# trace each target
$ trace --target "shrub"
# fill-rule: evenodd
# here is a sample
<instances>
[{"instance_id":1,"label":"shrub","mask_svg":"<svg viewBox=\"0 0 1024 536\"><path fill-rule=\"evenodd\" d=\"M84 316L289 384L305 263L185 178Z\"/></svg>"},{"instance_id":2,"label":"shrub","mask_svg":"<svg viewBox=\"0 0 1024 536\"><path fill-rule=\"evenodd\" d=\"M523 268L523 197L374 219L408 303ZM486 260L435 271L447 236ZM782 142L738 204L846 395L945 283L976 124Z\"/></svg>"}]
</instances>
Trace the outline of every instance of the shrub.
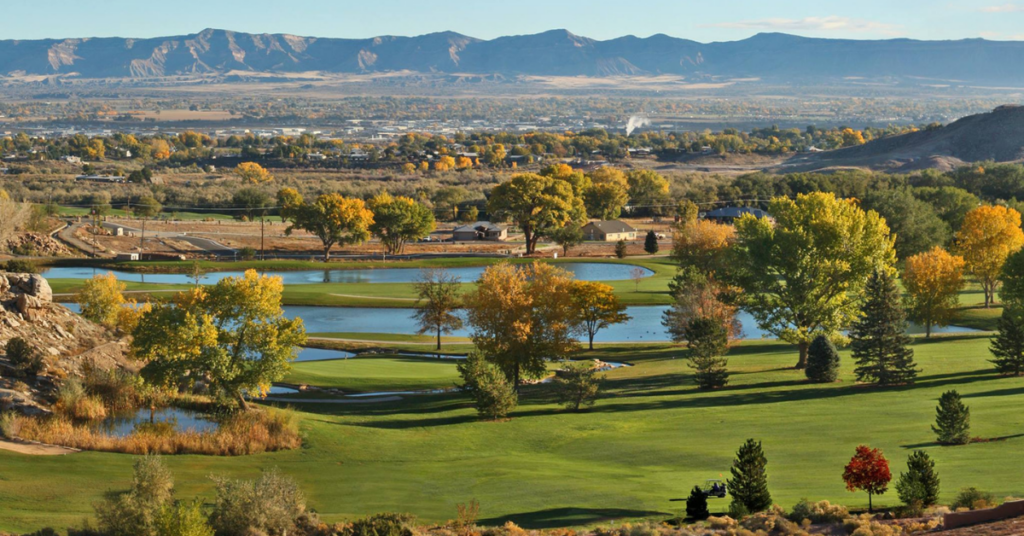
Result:
<instances>
[{"instance_id":1,"label":"shrub","mask_svg":"<svg viewBox=\"0 0 1024 536\"><path fill-rule=\"evenodd\" d=\"M87 392L100 398L108 409L113 412L123 412L136 409L142 406L149 396L149 390L141 376L121 369L110 369L88 368L85 373L83 382Z\"/></svg>"},{"instance_id":2,"label":"shrub","mask_svg":"<svg viewBox=\"0 0 1024 536\"><path fill-rule=\"evenodd\" d=\"M838 504L834 505L825 500L811 503L806 499L801 499L792 509L788 518L796 523L806 519L815 524L826 523L838 523L849 517L848 509L844 506Z\"/></svg>"},{"instance_id":3,"label":"shrub","mask_svg":"<svg viewBox=\"0 0 1024 536\"><path fill-rule=\"evenodd\" d=\"M573 411L578 411L583 406L589 406L593 405L598 395L600 387L601 378L596 377L596 370L589 361L569 364L557 375L554 381L554 386L558 396L558 402Z\"/></svg>"},{"instance_id":4,"label":"shrub","mask_svg":"<svg viewBox=\"0 0 1024 536\"><path fill-rule=\"evenodd\" d=\"M379 513L368 517L355 521L349 529L346 536L411 536L415 533L408 527L413 523L415 518L409 514L386 513Z\"/></svg>"},{"instance_id":5,"label":"shrub","mask_svg":"<svg viewBox=\"0 0 1024 536\"><path fill-rule=\"evenodd\" d=\"M474 398L477 411L482 418L493 420L504 418L515 408L518 402L518 398L513 386L498 367L486 362L482 354L472 353L467 359L456 366L464 382L463 389L469 391Z\"/></svg>"},{"instance_id":6,"label":"shrub","mask_svg":"<svg viewBox=\"0 0 1024 536\"><path fill-rule=\"evenodd\" d=\"M4 271L15 273L29 273L34 274L39 272L38 265L34 262L24 259L10 259L3 266Z\"/></svg>"},{"instance_id":7,"label":"shrub","mask_svg":"<svg viewBox=\"0 0 1024 536\"><path fill-rule=\"evenodd\" d=\"M229 536L247 536L254 533L281 534L292 529L295 521L305 510L304 497L292 477L281 475L275 468L262 474L259 478L252 480L217 479L216 499L210 517L210 522L217 533Z\"/></svg>"},{"instance_id":8,"label":"shrub","mask_svg":"<svg viewBox=\"0 0 1024 536\"><path fill-rule=\"evenodd\" d=\"M649 230L645 237L644 250L649 254L653 255L659 252L659 247L657 235L653 230Z\"/></svg>"},{"instance_id":9,"label":"shrub","mask_svg":"<svg viewBox=\"0 0 1024 536\"><path fill-rule=\"evenodd\" d=\"M830 383L837 381L840 363L840 358L837 350L831 340L823 335L818 335L811 343L808 349L808 362L804 373L810 381L817 383Z\"/></svg>"},{"instance_id":10,"label":"shrub","mask_svg":"<svg viewBox=\"0 0 1024 536\"><path fill-rule=\"evenodd\" d=\"M950 506L955 510L963 508L972 510L989 508L995 505L993 496L989 493L981 491L975 487L967 487L959 491L955 500Z\"/></svg>"},{"instance_id":11,"label":"shrub","mask_svg":"<svg viewBox=\"0 0 1024 536\"><path fill-rule=\"evenodd\" d=\"M57 413L74 420L85 421L99 420L105 418L107 414L102 400L98 397L88 395L81 381L74 377L63 382L57 390L57 400L54 407Z\"/></svg>"},{"instance_id":12,"label":"shrub","mask_svg":"<svg viewBox=\"0 0 1024 536\"><path fill-rule=\"evenodd\" d=\"M707 498L699 486L695 486L686 500L686 513L688 518L696 520L702 520L707 519L710 515L708 508Z\"/></svg>"},{"instance_id":13,"label":"shrub","mask_svg":"<svg viewBox=\"0 0 1024 536\"><path fill-rule=\"evenodd\" d=\"M22 377L34 377L44 370L45 366L45 362L41 353L24 339L20 337L14 337L8 341L5 347L5 353L10 364L17 376Z\"/></svg>"},{"instance_id":14,"label":"shrub","mask_svg":"<svg viewBox=\"0 0 1024 536\"><path fill-rule=\"evenodd\" d=\"M0 437L7 439L15 439L19 436L21 428L21 416L14 411L5 411L0 414Z\"/></svg>"},{"instance_id":15,"label":"shrub","mask_svg":"<svg viewBox=\"0 0 1024 536\"><path fill-rule=\"evenodd\" d=\"M179 503L165 506L161 511L155 523L156 533L160 536L214 536L214 530L210 526L202 509L202 501L194 501L190 503Z\"/></svg>"},{"instance_id":16,"label":"shrub","mask_svg":"<svg viewBox=\"0 0 1024 536\"><path fill-rule=\"evenodd\" d=\"M941 444L950 445L960 445L967 444L970 440L969 430L970 426L970 415L969 408L963 403L959 394L956 390L950 390L941 395L936 411L936 424L931 428L937 437L937 441Z\"/></svg>"},{"instance_id":17,"label":"shrub","mask_svg":"<svg viewBox=\"0 0 1024 536\"><path fill-rule=\"evenodd\" d=\"M257 256L257 251L251 247L247 246L239 249L238 253L239 259L247 261L252 260Z\"/></svg>"},{"instance_id":18,"label":"shrub","mask_svg":"<svg viewBox=\"0 0 1024 536\"><path fill-rule=\"evenodd\" d=\"M615 248L615 253L616 257L622 259L627 256L627 243L623 240L621 240L616 243Z\"/></svg>"},{"instance_id":19,"label":"shrub","mask_svg":"<svg viewBox=\"0 0 1024 536\"><path fill-rule=\"evenodd\" d=\"M125 494L108 498L96 506L96 514L101 532L108 536L157 536L157 524L165 507L170 503L173 492L173 476L158 456L146 456L135 461L130 490Z\"/></svg>"}]
</instances>

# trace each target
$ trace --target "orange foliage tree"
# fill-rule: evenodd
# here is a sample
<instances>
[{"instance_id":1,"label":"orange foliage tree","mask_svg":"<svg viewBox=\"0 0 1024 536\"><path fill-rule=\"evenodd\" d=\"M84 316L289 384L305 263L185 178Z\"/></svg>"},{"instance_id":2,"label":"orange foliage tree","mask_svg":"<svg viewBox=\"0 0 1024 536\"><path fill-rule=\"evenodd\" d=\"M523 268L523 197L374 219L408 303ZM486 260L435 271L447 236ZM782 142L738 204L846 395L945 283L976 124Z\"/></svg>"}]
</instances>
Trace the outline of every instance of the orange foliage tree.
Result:
<instances>
[{"instance_id":1,"label":"orange foliage tree","mask_svg":"<svg viewBox=\"0 0 1024 536\"><path fill-rule=\"evenodd\" d=\"M844 468L843 479L848 491L862 490L867 492L869 496L869 512L873 510L872 496L876 494L884 494L891 479L888 461L879 449L873 449L864 445L859 445L849 464Z\"/></svg>"},{"instance_id":2,"label":"orange foliage tree","mask_svg":"<svg viewBox=\"0 0 1024 536\"><path fill-rule=\"evenodd\" d=\"M963 273L965 262L963 258L949 253L938 245L931 250L907 258L903 278L903 282L908 294L908 302L911 319L925 326L926 338L930 337L931 327L948 325L954 319L959 303L959 293L964 285Z\"/></svg>"},{"instance_id":3,"label":"orange foliage tree","mask_svg":"<svg viewBox=\"0 0 1024 536\"><path fill-rule=\"evenodd\" d=\"M955 251L963 257L967 269L983 287L985 308L989 307L994 301L994 296L1003 266L1008 256L1024 246L1024 233L1021 229L1021 214L1016 210L1002 206L985 205L974 209L965 215L964 221L955 238Z\"/></svg>"}]
</instances>

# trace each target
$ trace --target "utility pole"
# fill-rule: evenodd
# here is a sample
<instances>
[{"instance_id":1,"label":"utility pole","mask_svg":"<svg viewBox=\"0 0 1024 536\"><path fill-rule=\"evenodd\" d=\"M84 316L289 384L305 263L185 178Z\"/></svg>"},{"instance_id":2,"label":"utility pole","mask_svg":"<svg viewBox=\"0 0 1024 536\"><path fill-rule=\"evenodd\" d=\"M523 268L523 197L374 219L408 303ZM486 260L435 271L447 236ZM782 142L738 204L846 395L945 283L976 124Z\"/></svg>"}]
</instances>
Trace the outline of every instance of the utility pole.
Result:
<instances>
[{"instance_id":1,"label":"utility pole","mask_svg":"<svg viewBox=\"0 0 1024 536\"><path fill-rule=\"evenodd\" d=\"M265 245L264 241L265 233L264 228L265 224L266 210L264 209L261 213L261 238L260 245L261 243L260 254L261 261L265 260Z\"/></svg>"}]
</instances>

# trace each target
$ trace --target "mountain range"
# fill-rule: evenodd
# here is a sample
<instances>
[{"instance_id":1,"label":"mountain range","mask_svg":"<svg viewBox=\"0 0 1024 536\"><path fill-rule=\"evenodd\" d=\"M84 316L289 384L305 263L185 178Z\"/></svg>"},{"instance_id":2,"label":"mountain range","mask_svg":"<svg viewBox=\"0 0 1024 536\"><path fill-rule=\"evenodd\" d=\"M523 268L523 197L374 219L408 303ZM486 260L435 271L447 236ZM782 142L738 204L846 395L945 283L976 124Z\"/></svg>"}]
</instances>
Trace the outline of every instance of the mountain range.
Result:
<instances>
[{"instance_id":1,"label":"mountain range","mask_svg":"<svg viewBox=\"0 0 1024 536\"><path fill-rule=\"evenodd\" d=\"M86 38L31 40L0 40L0 76L37 75L73 75L85 78L138 78L225 73L243 71L266 73L378 73L400 71L439 73L602 77L619 76L681 75L689 78L786 80L869 78L898 79L920 84L1024 84L1024 42L972 39L951 41L887 40L852 40L809 38L777 33L760 34L740 41L703 43L659 34L645 38L630 36L601 41L579 36L564 30L483 40L451 32L434 33L415 37L384 36L366 39L320 38L278 34L255 34L209 29L195 34L152 38Z\"/></svg>"}]
</instances>

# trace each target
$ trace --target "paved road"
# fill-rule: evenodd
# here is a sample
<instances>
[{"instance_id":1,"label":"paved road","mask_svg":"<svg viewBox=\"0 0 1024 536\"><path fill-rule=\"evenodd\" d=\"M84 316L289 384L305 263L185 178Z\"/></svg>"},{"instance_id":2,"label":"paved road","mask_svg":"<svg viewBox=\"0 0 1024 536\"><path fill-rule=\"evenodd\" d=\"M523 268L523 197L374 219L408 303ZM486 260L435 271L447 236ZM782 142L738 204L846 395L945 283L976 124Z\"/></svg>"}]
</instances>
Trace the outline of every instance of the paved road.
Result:
<instances>
[{"instance_id":1,"label":"paved road","mask_svg":"<svg viewBox=\"0 0 1024 536\"><path fill-rule=\"evenodd\" d=\"M147 231L147 236L158 238L172 238L181 240L189 243L219 257L235 257L238 252L234 249L219 243L211 239L188 235L184 233L169 231ZM141 235L141 229L117 223L108 222L104 222L103 226L108 229L115 230L119 228L123 229L127 233L133 233Z\"/></svg>"}]
</instances>

